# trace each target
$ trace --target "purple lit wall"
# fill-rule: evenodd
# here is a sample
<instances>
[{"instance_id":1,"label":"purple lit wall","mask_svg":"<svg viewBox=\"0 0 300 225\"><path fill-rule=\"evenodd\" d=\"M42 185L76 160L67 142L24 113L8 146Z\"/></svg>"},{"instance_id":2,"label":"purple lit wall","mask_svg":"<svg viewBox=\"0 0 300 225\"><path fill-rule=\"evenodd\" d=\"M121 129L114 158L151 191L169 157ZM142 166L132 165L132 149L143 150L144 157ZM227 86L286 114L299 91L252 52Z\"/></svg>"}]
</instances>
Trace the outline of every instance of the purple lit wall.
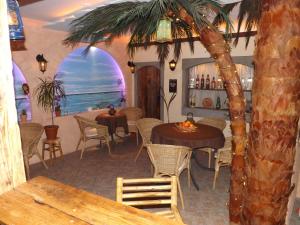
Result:
<instances>
[{"instance_id":1,"label":"purple lit wall","mask_svg":"<svg viewBox=\"0 0 300 225\"><path fill-rule=\"evenodd\" d=\"M14 85L15 95L17 112L18 116L18 120L20 117L20 113L21 115L22 110L26 110L28 120L31 120L32 115L31 114L31 108L29 96L24 94L22 87L23 84L27 83L23 75L23 74L17 65L13 62L13 69Z\"/></svg>"}]
</instances>

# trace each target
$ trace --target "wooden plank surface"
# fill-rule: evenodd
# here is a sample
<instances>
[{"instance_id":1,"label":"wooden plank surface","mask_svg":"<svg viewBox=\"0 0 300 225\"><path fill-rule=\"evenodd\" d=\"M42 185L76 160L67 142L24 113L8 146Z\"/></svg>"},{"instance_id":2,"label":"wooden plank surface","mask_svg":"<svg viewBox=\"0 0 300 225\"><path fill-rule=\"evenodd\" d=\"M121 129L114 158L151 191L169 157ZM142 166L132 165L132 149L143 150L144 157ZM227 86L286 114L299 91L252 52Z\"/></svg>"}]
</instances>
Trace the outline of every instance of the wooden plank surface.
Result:
<instances>
[{"instance_id":1,"label":"wooden plank surface","mask_svg":"<svg viewBox=\"0 0 300 225\"><path fill-rule=\"evenodd\" d=\"M42 224L90 224L113 225L175 225L178 223L133 207L126 206L116 202L94 194L83 191L43 177L37 177L26 183L20 185L12 191L6 193L0 196L0 221L5 224L23 225Z\"/></svg>"},{"instance_id":2,"label":"wooden plank surface","mask_svg":"<svg viewBox=\"0 0 300 225\"><path fill-rule=\"evenodd\" d=\"M34 198L28 195L12 190L12 191L7 192L0 196L0 224L15 224L13 225L22 224L26 225L33 224L54 225L53 220L57 224L63 225L70 224L88 224L85 222L77 219L47 205L38 203ZM53 218L55 219L51 219L50 216Z\"/></svg>"}]
</instances>

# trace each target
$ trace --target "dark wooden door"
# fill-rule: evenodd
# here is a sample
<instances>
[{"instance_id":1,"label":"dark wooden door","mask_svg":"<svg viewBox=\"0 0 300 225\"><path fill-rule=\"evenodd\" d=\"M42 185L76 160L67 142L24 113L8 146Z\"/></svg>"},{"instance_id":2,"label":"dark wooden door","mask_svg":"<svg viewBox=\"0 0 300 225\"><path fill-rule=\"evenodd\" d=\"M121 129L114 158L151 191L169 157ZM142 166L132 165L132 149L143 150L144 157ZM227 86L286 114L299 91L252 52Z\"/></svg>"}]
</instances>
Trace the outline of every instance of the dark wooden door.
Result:
<instances>
[{"instance_id":1,"label":"dark wooden door","mask_svg":"<svg viewBox=\"0 0 300 225\"><path fill-rule=\"evenodd\" d=\"M160 70L153 66L146 66L139 69L136 74L137 76L137 102L138 106L142 109L144 113L144 117L148 117L161 119L160 118Z\"/></svg>"}]
</instances>

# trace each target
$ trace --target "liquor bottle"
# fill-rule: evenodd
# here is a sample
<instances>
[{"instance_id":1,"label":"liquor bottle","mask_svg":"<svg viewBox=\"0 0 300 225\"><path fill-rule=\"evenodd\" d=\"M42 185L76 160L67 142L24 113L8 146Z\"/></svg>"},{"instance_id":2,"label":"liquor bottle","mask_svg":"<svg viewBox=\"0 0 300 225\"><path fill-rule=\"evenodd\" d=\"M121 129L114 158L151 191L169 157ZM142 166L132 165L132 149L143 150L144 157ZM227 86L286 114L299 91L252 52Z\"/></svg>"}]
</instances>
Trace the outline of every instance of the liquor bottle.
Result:
<instances>
[{"instance_id":1,"label":"liquor bottle","mask_svg":"<svg viewBox=\"0 0 300 225\"><path fill-rule=\"evenodd\" d=\"M216 83L215 78L214 76L211 82L211 89L215 89L216 87Z\"/></svg>"},{"instance_id":2,"label":"liquor bottle","mask_svg":"<svg viewBox=\"0 0 300 225\"><path fill-rule=\"evenodd\" d=\"M210 89L210 81L209 74L207 74L206 81L205 85L206 83L205 87L206 85L206 89Z\"/></svg>"},{"instance_id":3,"label":"liquor bottle","mask_svg":"<svg viewBox=\"0 0 300 225\"><path fill-rule=\"evenodd\" d=\"M199 75L197 75L196 82L196 87L197 89L200 88L200 82Z\"/></svg>"},{"instance_id":4,"label":"liquor bottle","mask_svg":"<svg viewBox=\"0 0 300 225\"><path fill-rule=\"evenodd\" d=\"M219 96L218 95L216 102L216 109L220 109L221 107L221 101Z\"/></svg>"},{"instance_id":5,"label":"liquor bottle","mask_svg":"<svg viewBox=\"0 0 300 225\"><path fill-rule=\"evenodd\" d=\"M200 84L201 87L199 88L204 89L204 74L202 74L201 81L201 86Z\"/></svg>"}]
</instances>

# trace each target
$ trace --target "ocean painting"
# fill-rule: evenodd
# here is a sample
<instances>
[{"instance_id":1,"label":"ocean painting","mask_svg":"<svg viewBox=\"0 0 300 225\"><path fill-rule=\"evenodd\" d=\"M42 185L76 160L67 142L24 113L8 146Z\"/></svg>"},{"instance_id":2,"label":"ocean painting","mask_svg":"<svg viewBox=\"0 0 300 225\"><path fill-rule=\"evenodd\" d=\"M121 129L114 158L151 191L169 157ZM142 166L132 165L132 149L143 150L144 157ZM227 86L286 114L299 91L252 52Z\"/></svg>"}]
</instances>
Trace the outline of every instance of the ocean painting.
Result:
<instances>
[{"instance_id":1,"label":"ocean painting","mask_svg":"<svg viewBox=\"0 0 300 225\"><path fill-rule=\"evenodd\" d=\"M31 107L30 103L29 96L24 94L24 92L22 88L22 85L27 83L23 75L23 74L17 65L13 62L12 61L13 67L13 72L14 88L15 94L16 106L18 118L19 121L21 113L24 109L26 111L27 115L27 120L31 120Z\"/></svg>"},{"instance_id":2,"label":"ocean painting","mask_svg":"<svg viewBox=\"0 0 300 225\"><path fill-rule=\"evenodd\" d=\"M122 72L119 66L112 56L105 51L95 47L91 47L87 53L85 47L81 47L76 49L66 57L59 67L57 74L56 79L63 81L64 88L67 96L66 101L60 103L63 115L73 114L75 113L87 111L92 109L105 108L111 104L118 108L125 100L125 84Z\"/></svg>"}]
</instances>

